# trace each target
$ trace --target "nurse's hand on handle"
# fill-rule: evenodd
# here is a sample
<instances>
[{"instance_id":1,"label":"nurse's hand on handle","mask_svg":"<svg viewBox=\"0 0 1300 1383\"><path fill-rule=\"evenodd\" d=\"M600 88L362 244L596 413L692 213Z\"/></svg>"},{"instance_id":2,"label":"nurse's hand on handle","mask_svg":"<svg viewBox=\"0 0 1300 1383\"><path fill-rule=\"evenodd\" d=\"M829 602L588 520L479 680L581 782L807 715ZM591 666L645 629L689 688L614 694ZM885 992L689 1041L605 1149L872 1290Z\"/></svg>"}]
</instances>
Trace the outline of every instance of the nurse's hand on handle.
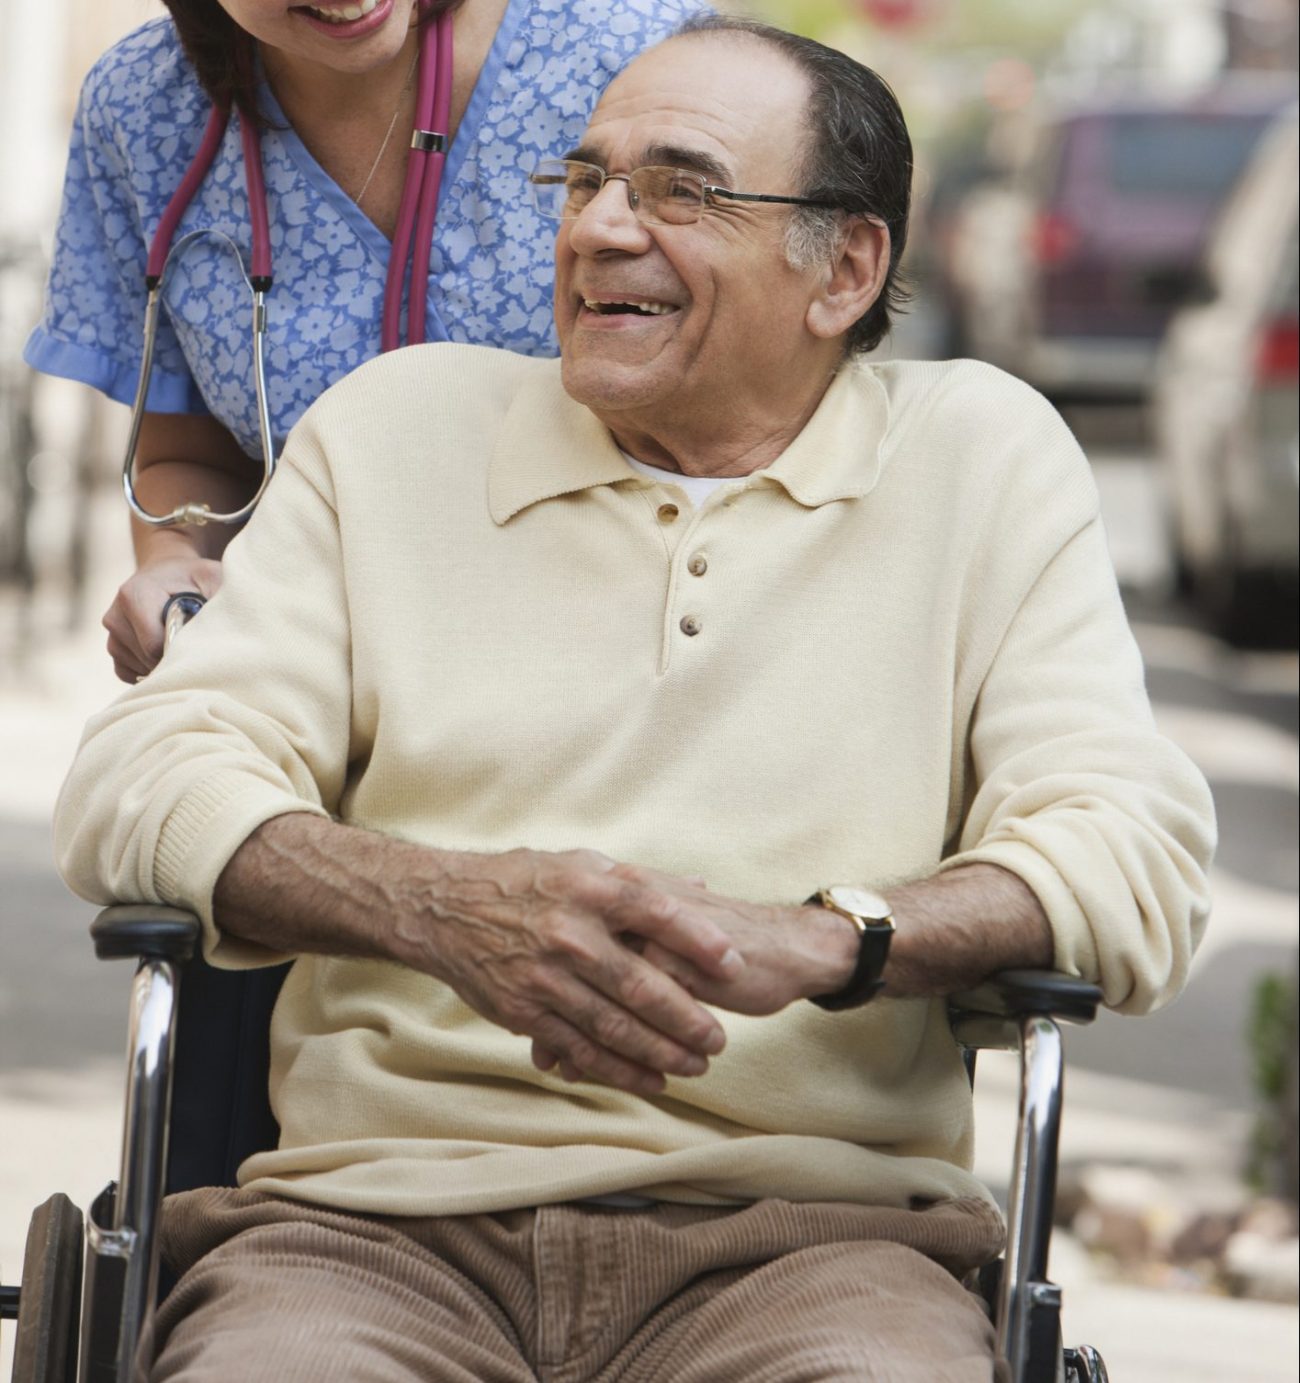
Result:
<instances>
[{"instance_id":1,"label":"nurse's hand on handle","mask_svg":"<svg viewBox=\"0 0 1300 1383\"><path fill-rule=\"evenodd\" d=\"M222 581L221 554L238 529L219 524L177 527L153 527L133 519L132 526L138 568L119 590L103 621L116 674L123 681L135 683L157 664L163 651L162 611L171 595L193 590L210 599ZM143 506L149 513L164 514L189 501L204 501L216 512L233 512L252 496L260 479L260 464L245 455L229 432L211 416L145 414L135 462L135 489Z\"/></svg>"},{"instance_id":2,"label":"nurse's hand on handle","mask_svg":"<svg viewBox=\"0 0 1300 1383\"><path fill-rule=\"evenodd\" d=\"M109 635L107 645L117 677L133 684L155 667L162 655L164 633L162 615L168 600L174 595L195 590L206 599L211 598L221 584L223 573L220 561L200 556L192 550L187 553L152 561L138 569L119 589L102 622Z\"/></svg>"}]
</instances>

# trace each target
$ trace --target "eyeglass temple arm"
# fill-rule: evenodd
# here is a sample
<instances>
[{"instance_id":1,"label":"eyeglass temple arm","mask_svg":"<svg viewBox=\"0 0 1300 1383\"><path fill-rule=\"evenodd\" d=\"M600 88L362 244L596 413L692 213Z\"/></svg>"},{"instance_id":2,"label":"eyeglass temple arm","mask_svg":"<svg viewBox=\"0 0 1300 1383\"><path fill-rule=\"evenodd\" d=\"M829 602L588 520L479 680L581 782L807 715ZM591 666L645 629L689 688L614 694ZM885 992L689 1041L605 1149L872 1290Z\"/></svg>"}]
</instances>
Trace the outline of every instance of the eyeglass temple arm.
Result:
<instances>
[{"instance_id":1,"label":"eyeglass temple arm","mask_svg":"<svg viewBox=\"0 0 1300 1383\"><path fill-rule=\"evenodd\" d=\"M742 201L765 203L788 204L834 209L838 209L836 204L822 200L799 197L764 194L754 194L735 191L705 183L704 190L707 194Z\"/></svg>"}]
</instances>

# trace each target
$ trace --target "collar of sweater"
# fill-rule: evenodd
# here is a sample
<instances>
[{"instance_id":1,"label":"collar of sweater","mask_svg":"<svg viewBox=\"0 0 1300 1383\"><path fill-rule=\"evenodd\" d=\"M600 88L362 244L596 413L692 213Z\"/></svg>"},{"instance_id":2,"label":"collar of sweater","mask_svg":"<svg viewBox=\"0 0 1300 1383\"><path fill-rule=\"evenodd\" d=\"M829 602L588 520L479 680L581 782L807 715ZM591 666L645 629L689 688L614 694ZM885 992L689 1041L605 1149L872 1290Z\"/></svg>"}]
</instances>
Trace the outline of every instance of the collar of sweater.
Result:
<instances>
[{"instance_id":1,"label":"collar of sweater","mask_svg":"<svg viewBox=\"0 0 1300 1383\"><path fill-rule=\"evenodd\" d=\"M513 400L499 430L489 465L488 484L489 508L493 520L500 526L533 504L600 485L628 482L646 483L621 454L611 434L589 409L570 398L560 384L558 360L549 369L532 374ZM873 367L865 364L846 365L835 377L807 425L779 457L756 475L781 486L796 502L809 508L868 494L879 479L881 447L889 425L889 398Z\"/></svg>"}]
</instances>

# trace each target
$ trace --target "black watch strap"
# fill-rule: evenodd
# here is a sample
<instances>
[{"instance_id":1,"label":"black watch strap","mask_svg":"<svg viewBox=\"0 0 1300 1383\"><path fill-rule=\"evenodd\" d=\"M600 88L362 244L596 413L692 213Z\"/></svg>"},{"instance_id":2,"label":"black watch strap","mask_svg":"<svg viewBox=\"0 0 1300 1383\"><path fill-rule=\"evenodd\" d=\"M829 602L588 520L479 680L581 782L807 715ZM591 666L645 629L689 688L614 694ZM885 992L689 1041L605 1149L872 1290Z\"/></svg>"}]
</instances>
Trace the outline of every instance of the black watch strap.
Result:
<instances>
[{"instance_id":1,"label":"black watch strap","mask_svg":"<svg viewBox=\"0 0 1300 1383\"><path fill-rule=\"evenodd\" d=\"M859 925L859 948L855 967L846 984L839 990L829 994L810 997L810 1002L827 1011L840 1011L865 1005L886 987L882 974L888 955L893 932L892 925ZM826 907L820 893L816 893L806 900L805 906Z\"/></svg>"}]
</instances>

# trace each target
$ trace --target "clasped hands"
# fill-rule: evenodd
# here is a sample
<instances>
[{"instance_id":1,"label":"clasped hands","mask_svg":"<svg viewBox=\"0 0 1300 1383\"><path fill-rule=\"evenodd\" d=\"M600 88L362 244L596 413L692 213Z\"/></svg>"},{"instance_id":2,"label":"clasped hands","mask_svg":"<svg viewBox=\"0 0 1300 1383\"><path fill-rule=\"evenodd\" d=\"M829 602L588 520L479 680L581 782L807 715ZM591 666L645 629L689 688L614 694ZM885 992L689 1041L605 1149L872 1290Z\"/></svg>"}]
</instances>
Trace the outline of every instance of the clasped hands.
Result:
<instances>
[{"instance_id":1,"label":"clasped hands","mask_svg":"<svg viewBox=\"0 0 1300 1383\"><path fill-rule=\"evenodd\" d=\"M520 849L497 855L453 855L434 886L418 890L419 906L403 909L396 928L397 959L447 982L475 1011L511 1031L531 1037L534 1065L572 1080L592 1078L641 1095L662 1092L666 1075L700 1076L725 1043L724 1029L704 1003L751 1015L773 1014L795 1000L838 989L851 973L857 949L857 931L844 919L809 908L766 906L713 894L700 882L614 861L595 851L551 853Z\"/></svg>"}]
</instances>

